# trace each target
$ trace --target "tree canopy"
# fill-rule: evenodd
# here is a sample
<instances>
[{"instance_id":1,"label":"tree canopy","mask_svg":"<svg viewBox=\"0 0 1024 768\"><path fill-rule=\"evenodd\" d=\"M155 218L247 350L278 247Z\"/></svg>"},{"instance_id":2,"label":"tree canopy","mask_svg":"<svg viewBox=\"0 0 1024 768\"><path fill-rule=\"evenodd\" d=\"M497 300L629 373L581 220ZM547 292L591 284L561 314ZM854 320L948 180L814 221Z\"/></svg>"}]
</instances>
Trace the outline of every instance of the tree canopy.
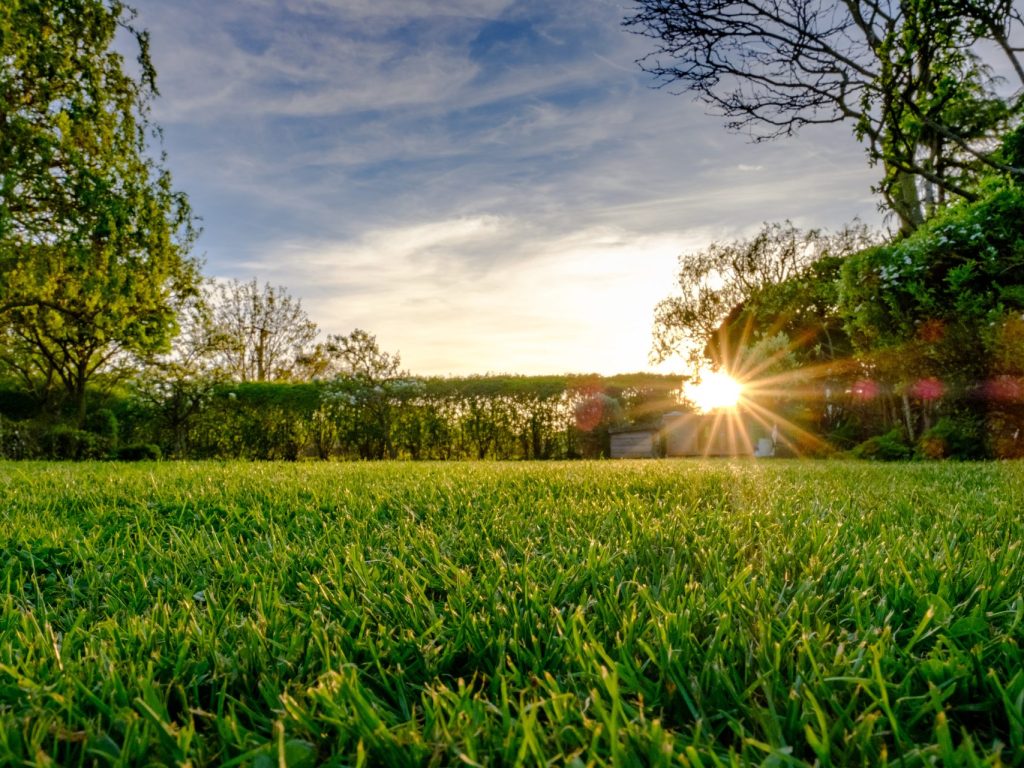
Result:
<instances>
[{"instance_id":1,"label":"tree canopy","mask_svg":"<svg viewBox=\"0 0 1024 768\"><path fill-rule=\"evenodd\" d=\"M1009 166L996 154L997 139L1018 121L1024 106L1024 67L1020 58L1024 19L1010 0L647 0L636 0L637 11L624 22L629 28L655 41L655 49L639 63L666 84L678 84L725 116L729 128L749 130L757 139L771 139L811 124L848 122L867 147L870 161L883 166L878 188L905 233L913 230L950 198L976 199L978 176L995 168L1020 174L1022 169Z\"/></svg>"},{"instance_id":2,"label":"tree canopy","mask_svg":"<svg viewBox=\"0 0 1024 768\"><path fill-rule=\"evenodd\" d=\"M24 375L39 382L59 381L76 403L79 423L84 422L86 383L127 356L144 356L166 349L175 332L177 307L194 290L199 278L198 263L188 255L196 234L187 197L173 188L170 173L150 150L158 134L149 119L149 102L157 94L146 33L133 27L134 11L116 0L10 0L0 7L0 317L6 359ZM137 75L130 73L114 42L120 32L134 41L138 51Z\"/></svg>"},{"instance_id":3,"label":"tree canopy","mask_svg":"<svg viewBox=\"0 0 1024 768\"><path fill-rule=\"evenodd\" d=\"M291 296L285 287L266 284L262 287L253 279L245 283L234 280L216 284L210 292L213 328L223 341L219 351L220 366L232 379L245 382L289 379L301 364L309 346L319 333L317 326L303 310L301 300Z\"/></svg>"},{"instance_id":4,"label":"tree canopy","mask_svg":"<svg viewBox=\"0 0 1024 768\"><path fill-rule=\"evenodd\" d=\"M702 250L679 256L676 292L656 305L654 328L654 355L661 360L680 353L692 364L699 364L703 359L720 357L718 346L724 332L729 335L743 316L747 335L752 330L750 313L756 305L760 305L758 334L771 335L801 321L796 317L781 321L768 307L783 302L783 285L794 286L793 280L802 277L804 282L813 277L811 266L826 256L842 257L871 243L871 235L863 225L857 223L834 234L815 229L804 231L787 222L783 224L766 224L752 237L731 242L713 243ZM808 306L803 313L823 312Z\"/></svg>"}]
</instances>

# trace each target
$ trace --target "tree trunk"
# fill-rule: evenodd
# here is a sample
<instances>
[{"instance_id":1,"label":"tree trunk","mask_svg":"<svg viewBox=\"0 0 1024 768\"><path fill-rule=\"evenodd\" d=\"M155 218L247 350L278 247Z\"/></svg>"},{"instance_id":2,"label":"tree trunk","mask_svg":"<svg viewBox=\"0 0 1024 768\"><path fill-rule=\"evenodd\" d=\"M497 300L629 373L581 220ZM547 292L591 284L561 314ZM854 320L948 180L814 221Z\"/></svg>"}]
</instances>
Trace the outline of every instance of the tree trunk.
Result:
<instances>
[{"instance_id":1,"label":"tree trunk","mask_svg":"<svg viewBox=\"0 0 1024 768\"><path fill-rule=\"evenodd\" d=\"M924 216L916 179L914 175L905 171L895 171L895 182L887 192L886 196L889 200L892 209L900 219L900 227L902 235L909 235L918 229L924 222Z\"/></svg>"},{"instance_id":2,"label":"tree trunk","mask_svg":"<svg viewBox=\"0 0 1024 768\"><path fill-rule=\"evenodd\" d=\"M76 408L76 425L78 429L84 429L86 420L86 412L87 408L86 397L87 367L88 363L86 361L78 364L75 371L73 398Z\"/></svg>"},{"instance_id":3,"label":"tree trunk","mask_svg":"<svg viewBox=\"0 0 1024 768\"><path fill-rule=\"evenodd\" d=\"M256 352L256 359L257 369L256 373L258 381L262 382L266 380L266 363L265 358L268 333L266 328L259 328L259 335Z\"/></svg>"},{"instance_id":4,"label":"tree trunk","mask_svg":"<svg viewBox=\"0 0 1024 768\"><path fill-rule=\"evenodd\" d=\"M913 418L908 396L904 393L901 397L905 422L909 440L912 444L915 441L916 437Z\"/></svg>"}]
</instances>

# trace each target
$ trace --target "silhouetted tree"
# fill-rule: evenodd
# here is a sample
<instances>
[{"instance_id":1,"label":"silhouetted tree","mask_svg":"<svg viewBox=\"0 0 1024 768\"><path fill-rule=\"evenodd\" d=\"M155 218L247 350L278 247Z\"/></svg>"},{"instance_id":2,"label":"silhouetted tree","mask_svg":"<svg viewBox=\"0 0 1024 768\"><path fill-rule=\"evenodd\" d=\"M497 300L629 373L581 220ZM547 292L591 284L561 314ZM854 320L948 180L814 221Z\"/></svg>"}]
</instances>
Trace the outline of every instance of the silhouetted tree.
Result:
<instances>
[{"instance_id":1,"label":"silhouetted tree","mask_svg":"<svg viewBox=\"0 0 1024 768\"><path fill-rule=\"evenodd\" d=\"M735 327L748 301L761 294L767 300L766 287L784 284L805 273L811 265L826 256L842 257L870 244L873 238L863 224L851 225L833 234L818 230L802 231L787 221L783 224L767 224L752 238L722 243L713 243L703 250L680 255L677 279L677 293L661 301L656 307L654 329L654 355L662 361L674 354L682 354L693 364L700 364L705 357L722 357L716 350L723 325ZM771 325L774 321L761 318L760 323ZM769 335L783 329L775 326Z\"/></svg>"},{"instance_id":2,"label":"silhouetted tree","mask_svg":"<svg viewBox=\"0 0 1024 768\"><path fill-rule=\"evenodd\" d=\"M975 199L978 173L997 168L1018 173L995 155L996 141L1021 114L1024 79L1020 42L1024 27L1020 9L1008 0L637 0L638 11L624 23L655 42L656 49L639 63L666 84L680 84L723 115L731 129L749 129L758 140L790 134L808 124L848 122L867 147L870 161L883 165L883 177L878 188L906 233L914 230L951 196ZM1002 64L1018 81L1008 92L991 73Z\"/></svg>"}]
</instances>

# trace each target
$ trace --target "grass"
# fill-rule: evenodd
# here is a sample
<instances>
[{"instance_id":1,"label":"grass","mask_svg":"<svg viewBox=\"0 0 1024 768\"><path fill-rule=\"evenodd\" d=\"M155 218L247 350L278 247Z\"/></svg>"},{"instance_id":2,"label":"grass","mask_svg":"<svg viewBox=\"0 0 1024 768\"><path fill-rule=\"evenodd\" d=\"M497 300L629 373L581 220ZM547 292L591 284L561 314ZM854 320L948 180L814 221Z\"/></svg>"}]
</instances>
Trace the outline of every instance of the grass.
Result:
<instances>
[{"instance_id":1,"label":"grass","mask_svg":"<svg viewBox=\"0 0 1024 768\"><path fill-rule=\"evenodd\" d=\"M1024 465L665 461L625 463L495 464L0 464L0 763L7 765L542 765L1024 765Z\"/></svg>"}]
</instances>

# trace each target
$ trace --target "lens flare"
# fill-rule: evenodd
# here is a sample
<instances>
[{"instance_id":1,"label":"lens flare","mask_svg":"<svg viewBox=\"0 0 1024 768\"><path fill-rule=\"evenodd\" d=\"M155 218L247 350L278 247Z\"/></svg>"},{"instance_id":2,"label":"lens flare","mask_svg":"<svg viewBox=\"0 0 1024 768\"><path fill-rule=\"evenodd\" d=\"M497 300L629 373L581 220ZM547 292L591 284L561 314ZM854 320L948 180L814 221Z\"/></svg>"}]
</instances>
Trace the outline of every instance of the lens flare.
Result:
<instances>
[{"instance_id":1,"label":"lens flare","mask_svg":"<svg viewBox=\"0 0 1024 768\"><path fill-rule=\"evenodd\" d=\"M697 384L686 387L686 396L697 408L706 413L724 409L735 409L742 395L743 389L741 384L723 371L716 371L703 374Z\"/></svg>"}]
</instances>

